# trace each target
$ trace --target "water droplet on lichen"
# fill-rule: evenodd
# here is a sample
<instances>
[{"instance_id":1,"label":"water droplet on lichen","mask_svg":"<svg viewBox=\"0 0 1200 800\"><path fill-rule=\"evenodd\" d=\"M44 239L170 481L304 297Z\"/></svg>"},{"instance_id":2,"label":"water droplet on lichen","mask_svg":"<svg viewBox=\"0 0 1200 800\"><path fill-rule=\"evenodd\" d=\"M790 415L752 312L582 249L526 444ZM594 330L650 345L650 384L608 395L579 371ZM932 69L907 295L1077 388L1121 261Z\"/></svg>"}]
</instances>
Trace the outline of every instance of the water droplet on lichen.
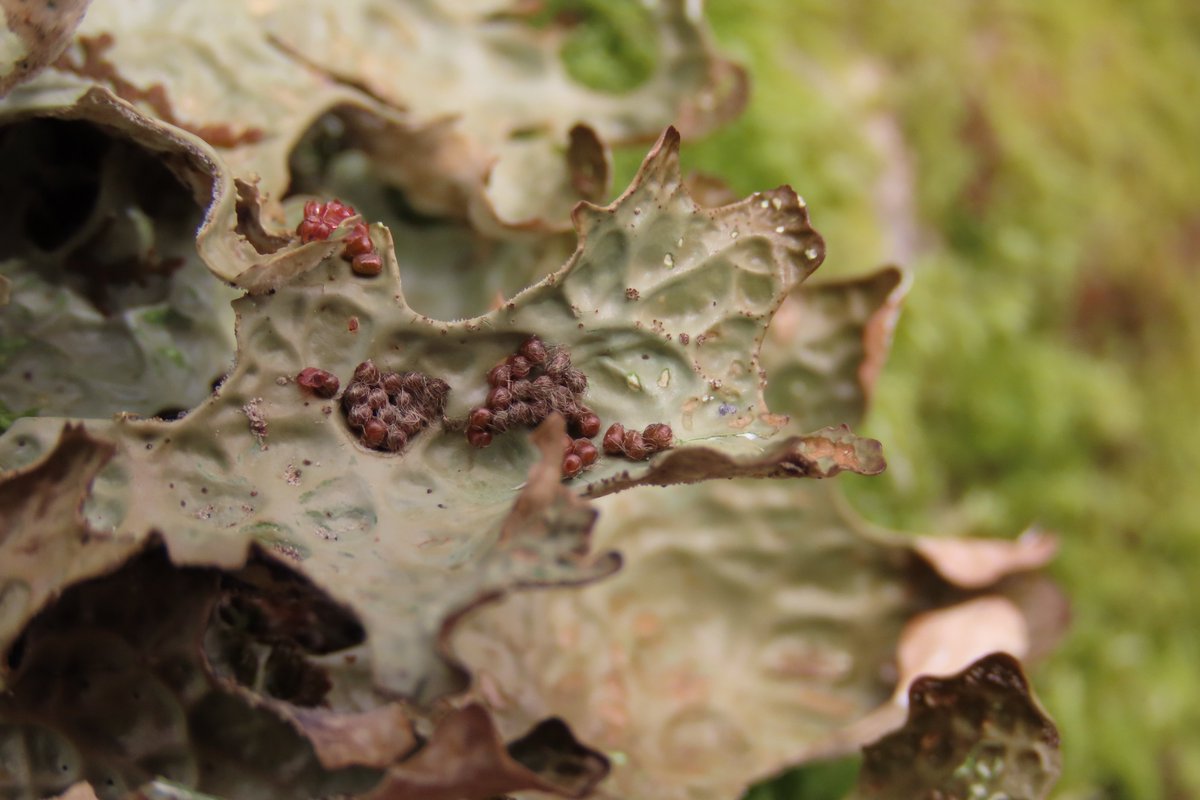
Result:
<instances>
[{"instance_id":1,"label":"water droplet on lichen","mask_svg":"<svg viewBox=\"0 0 1200 800\"><path fill-rule=\"evenodd\" d=\"M666 388L670 385L671 375L669 369L663 369L656 384L661 388Z\"/></svg>"},{"instance_id":2,"label":"water droplet on lichen","mask_svg":"<svg viewBox=\"0 0 1200 800\"><path fill-rule=\"evenodd\" d=\"M815 247L808 247L804 252L805 257L810 260L815 260L819 254L819 250Z\"/></svg>"},{"instance_id":3,"label":"water droplet on lichen","mask_svg":"<svg viewBox=\"0 0 1200 800\"><path fill-rule=\"evenodd\" d=\"M774 209L779 210L782 208L782 201L780 197L776 197L771 200ZM801 201L800 205L803 206L803 202Z\"/></svg>"},{"instance_id":4,"label":"water droplet on lichen","mask_svg":"<svg viewBox=\"0 0 1200 800\"><path fill-rule=\"evenodd\" d=\"M765 209L770 207L770 201L766 199L764 199L760 201L760 207Z\"/></svg>"},{"instance_id":5,"label":"water droplet on lichen","mask_svg":"<svg viewBox=\"0 0 1200 800\"><path fill-rule=\"evenodd\" d=\"M684 239L681 237L677 239L676 243L677 247L683 247L684 243Z\"/></svg>"},{"instance_id":6,"label":"water droplet on lichen","mask_svg":"<svg viewBox=\"0 0 1200 800\"><path fill-rule=\"evenodd\" d=\"M635 391L642 391L642 385L639 376L634 373L627 373L626 378L626 382L629 388Z\"/></svg>"},{"instance_id":7,"label":"water droplet on lichen","mask_svg":"<svg viewBox=\"0 0 1200 800\"><path fill-rule=\"evenodd\" d=\"M737 239L740 235L739 231L735 230L733 230L730 234L730 238L733 239Z\"/></svg>"},{"instance_id":8,"label":"water droplet on lichen","mask_svg":"<svg viewBox=\"0 0 1200 800\"><path fill-rule=\"evenodd\" d=\"M667 253L664 255L663 262L664 266L669 269L673 268L675 265L675 259L672 253Z\"/></svg>"},{"instance_id":9,"label":"water droplet on lichen","mask_svg":"<svg viewBox=\"0 0 1200 800\"><path fill-rule=\"evenodd\" d=\"M776 226L775 231L775 233L779 234L783 234L785 231L785 226L779 225L781 226Z\"/></svg>"}]
</instances>

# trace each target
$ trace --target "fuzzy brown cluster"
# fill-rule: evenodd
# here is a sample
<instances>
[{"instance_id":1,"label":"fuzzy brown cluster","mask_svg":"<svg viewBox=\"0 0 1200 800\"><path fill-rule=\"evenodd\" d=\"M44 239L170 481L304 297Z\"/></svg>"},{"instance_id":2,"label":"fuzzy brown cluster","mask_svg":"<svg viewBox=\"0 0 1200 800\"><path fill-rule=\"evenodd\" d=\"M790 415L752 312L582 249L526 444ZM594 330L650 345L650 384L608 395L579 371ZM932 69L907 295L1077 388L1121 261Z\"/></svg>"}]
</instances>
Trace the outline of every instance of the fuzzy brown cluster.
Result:
<instances>
[{"instance_id":1,"label":"fuzzy brown cluster","mask_svg":"<svg viewBox=\"0 0 1200 800\"><path fill-rule=\"evenodd\" d=\"M372 361L368 360L358 365L351 381L342 396L342 406L349 424L359 435L361 443L370 448L390 452L398 452L404 449L412 438L431 423L444 415L450 386L444 381L419 372L381 372Z\"/></svg>"},{"instance_id":2,"label":"fuzzy brown cluster","mask_svg":"<svg viewBox=\"0 0 1200 800\"><path fill-rule=\"evenodd\" d=\"M494 436L516 426L535 427L555 411L567 418L569 432L574 436L589 440L600 432L600 418L581 401L587 389L587 377L572 365L569 352L564 347L546 344L536 335L523 342L515 353L489 371L487 378L490 389L484 406L473 409L468 418L467 439L473 445L481 448L490 445Z\"/></svg>"},{"instance_id":3,"label":"fuzzy brown cluster","mask_svg":"<svg viewBox=\"0 0 1200 800\"><path fill-rule=\"evenodd\" d=\"M335 199L323 204L309 200L304 207L304 217L296 231L303 242L326 240L338 226L358 213L354 208ZM351 267L356 274L371 276L379 274L382 270L382 259L376 251L365 222L354 223L349 235L343 239L342 257L351 263Z\"/></svg>"},{"instance_id":4,"label":"fuzzy brown cluster","mask_svg":"<svg viewBox=\"0 0 1200 800\"><path fill-rule=\"evenodd\" d=\"M603 438L603 447L606 454L623 456L636 461L643 460L658 452L669 449L673 446L674 437L671 427L664 423L651 423L641 432L631 429L627 431L621 423L613 423L607 430Z\"/></svg>"}]
</instances>

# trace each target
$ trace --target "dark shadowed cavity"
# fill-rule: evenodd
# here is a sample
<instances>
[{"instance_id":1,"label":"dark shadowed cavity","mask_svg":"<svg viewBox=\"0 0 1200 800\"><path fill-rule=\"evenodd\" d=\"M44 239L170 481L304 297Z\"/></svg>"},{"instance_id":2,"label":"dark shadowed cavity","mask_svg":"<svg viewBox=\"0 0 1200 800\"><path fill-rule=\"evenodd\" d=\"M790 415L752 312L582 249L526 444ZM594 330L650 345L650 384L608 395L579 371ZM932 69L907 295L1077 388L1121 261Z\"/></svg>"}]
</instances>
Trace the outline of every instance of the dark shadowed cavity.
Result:
<instances>
[{"instance_id":1,"label":"dark shadowed cavity","mask_svg":"<svg viewBox=\"0 0 1200 800\"><path fill-rule=\"evenodd\" d=\"M37 261L41 269L88 299L103 316L114 316L129 308L166 299L173 273L180 269L194 250L194 234L204 214L188 190L161 161L139 147L87 122L34 118L0 128L0 162L6 165L0 181L9 210L0 224L0 259L22 257Z\"/></svg>"},{"instance_id":2,"label":"dark shadowed cavity","mask_svg":"<svg viewBox=\"0 0 1200 800\"><path fill-rule=\"evenodd\" d=\"M179 169L199 187L213 180L177 152L147 150L116 129L80 120L26 118L0 126L0 195L5 199L5 213L0 216L0 273L12 281L12 298L0 314L0 351L7 376L0 391L10 412L21 415L106 417L119 412L176 415L204 400L214 379L225 372L233 359L233 314L227 303L237 294L213 275L196 254L195 236L205 210L193 192L171 168Z\"/></svg>"},{"instance_id":3,"label":"dark shadowed cavity","mask_svg":"<svg viewBox=\"0 0 1200 800\"><path fill-rule=\"evenodd\" d=\"M393 233L405 299L417 311L435 319L450 320L481 315L563 265L575 248L574 234L484 233L471 226L466 210L467 199L444 181L423 181L419 161L429 158L430 131L412 131L385 124L355 108L337 108L316 120L299 141L290 156L291 181L287 196L325 201L336 198L354 207L370 223L382 223Z\"/></svg>"},{"instance_id":4,"label":"dark shadowed cavity","mask_svg":"<svg viewBox=\"0 0 1200 800\"><path fill-rule=\"evenodd\" d=\"M283 798L358 794L378 783L379 772L367 769L324 770L307 741L273 711L254 706L212 674L202 649L206 632L218 617L235 619L238 632L248 640L289 648L300 660L305 653L362 641L362 628L354 618L289 569L256 554L244 569L231 573L209 568L178 568L171 564L163 548L154 545L111 574L73 585L36 617L3 656L7 691L0 693L0 747L13 759L5 788L23 798L56 795L82 779L90 782L101 799L125 797L148 781L161 777L211 795L232 798ZM295 667L272 665L268 656L262 668L284 691L295 692L299 683Z\"/></svg>"}]
</instances>

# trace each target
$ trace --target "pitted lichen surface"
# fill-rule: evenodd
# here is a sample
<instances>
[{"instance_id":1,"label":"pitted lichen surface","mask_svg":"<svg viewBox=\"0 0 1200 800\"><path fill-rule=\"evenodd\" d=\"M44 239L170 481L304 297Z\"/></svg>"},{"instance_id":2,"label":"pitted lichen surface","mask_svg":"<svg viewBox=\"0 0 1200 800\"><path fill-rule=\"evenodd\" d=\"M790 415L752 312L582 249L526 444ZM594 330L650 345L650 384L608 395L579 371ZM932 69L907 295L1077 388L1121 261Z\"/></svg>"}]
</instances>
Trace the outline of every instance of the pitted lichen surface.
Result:
<instances>
[{"instance_id":1,"label":"pitted lichen surface","mask_svg":"<svg viewBox=\"0 0 1200 800\"><path fill-rule=\"evenodd\" d=\"M517 729L548 714L561 714L584 739L620 756L600 792L603 797L720 798L737 796L753 783L796 763L853 752L900 722L903 714L891 698L917 672L965 666L957 641L971 638L967 629L947 626L921 637L922 613L941 607L957 622L979 591L1022 633L1048 620L1050 603L1019 613L1000 595L999 579L1045 561L1025 559L1026 545L995 540L991 553L979 552L980 543L962 542L962 565L997 569L975 581L940 553L861 520L831 483L793 485L759 481L723 482L617 495L600 500L595 544L620 550L626 566L612 578L570 593L520 594L474 613L454 634L454 650L477 676L474 693L492 706L503 729ZM888 333L898 311L899 273L891 268L859 279L797 287L770 331L762 359L813 391L787 396L795 424L804 427L841 420L857 422L870 398L872 375L886 354ZM982 635L985 651L1017 640L997 627Z\"/></svg>"},{"instance_id":2,"label":"pitted lichen surface","mask_svg":"<svg viewBox=\"0 0 1200 800\"><path fill-rule=\"evenodd\" d=\"M238 275L252 290L236 303L239 361L213 397L176 423L124 418L91 429L117 442L120 455L96 483L89 507L93 527L135 538L160 530L176 562L239 565L251 541L270 546L362 617L379 687L425 701L461 686L462 676L437 653L437 636L446 617L510 585L579 582L611 571L610 563L566 556L577 548L572 538L497 543L492 532L515 498L533 459L526 438L508 433L483 452L471 447L462 434L435 424L393 456L363 448L332 400L315 398L292 381L304 367L324 368L348 383L356 366L369 358L386 371L418 370L450 384L447 416L461 419L484 398L487 370L533 332L569 347L576 365L588 375L587 401L602 419L618 418L634 424L669 423L680 445L644 466L604 458L579 480L579 489L602 493L647 482L667 483L736 474L825 475L844 469L876 472L882 465L876 445L839 432L770 441L781 420L764 408L756 352L771 314L789 289L820 262L821 246L794 194L784 188L720 209L698 208L680 187L677 135L671 130L652 152L632 188L610 208L583 207L577 214L581 245L566 267L485 317L454 323L435 322L406 308L387 231L376 231L388 264L379 278L357 278L334 253L339 240L287 245ZM46 426L28 418L13 426L4 460L17 459L10 446L19 439L36 441ZM211 221L200 240L201 254L213 258L225 230ZM537 551L533 560L512 559L511 546ZM639 288L639 300L627 299L629 287Z\"/></svg>"},{"instance_id":3,"label":"pitted lichen surface","mask_svg":"<svg viewBox=\"0 0 1200 800\"><path fill-rule=\"evenodd\" d=\"M412 199L422 211L468 218L481 228L530 227L564 229L569 208L580 199L599 199L607 177L596 169L607 143L648 140L673 121L698 134L737 114L745 100L745 79L740 69L714 54L700 19L682 0L651 3L645 33L656 41L656 68L636 89L618 94L597 91L572 78L558 54L570 24L542 24L490 4L353 2L334 7L321 3L159 2L141 0L93 7L80 28L77 44L25 94L51 85L66 96L100 84L146 111L221 148L223 159L237 177L260 176L262 189L278 198L289 188L288 155L308 126L325 113L342 107L367 122L359 133L391 183L412 190ZM581 147L580 123L595 143ZM88 61L86 43L103 51Z\"/></svg>"},{"instance_id":4,"label":"pitted lichen surface","mask_svg":"<svg viewBox=\"0 0 1200 800\"><path fill-rule=\"evenodd\" d=\"M484 195L474 198L448 186L440 211L457 209L478 220L561 227L561 214L582 196L578 167L583 160L571 151L571 129L582 121L608 143L646 140L670 123L681 124L689 134L697 134L737 114L746 98L741 70L713 53L694 9L682 0L661 0L645 4L643 33L653 41L654 66L640 83L621 93L598 91L574 78L559 52L573 28L567 14L541 25L518 7L489 3L422 2L403 5L377 0L357 0L333 7L317 1L281 2L274 0L253 7L270 37L286 51L379 98L423 124L444 121L440 151L448 167L437 180L457 179L462 188L479 182ZM411 179L428 168L415 164L398 168ZM531 172L540 176L534 183L526 178Z\"/></svg>"},{"instance_id":5,"label":"pitted lichen surface","mask_svg":"<svg viewBox=\"0 0 1200 800\"><path fill-rule=\"evenodd\" d=\"M742 71L713 54L694 4L673 0L607 8L474 2L135 2L97 6L53 66L0 100L0 187L16 198L0 225L0 349L6 402L0 415L0 741L0 793L167 797L492 797L522 792L699 797L740 792L748 780L812 755L840 752L895 721L895 698L917 671L961 658L942 612L964 610L936 545L911 545L857 520L831 487L742 481L683 487L717 478L822 478L884 469L880 443L854 436L898 309L898 272L802 290L825 254L804 203L789 186L706 207L721 191L680 177L678 130L701 131L737 112L745 96ZM1032 650L1035 603L1004 575L1044 564L1043 546L976 568L981 549L966 548L960 574L1004 624L1010 650ZM620 84L600 82L570 48L640 19L639 50ZM664 130L627 190L608 206L609 143L649 139ZM608 449L599 437L616 424L634 433Z\"/></svg>"},{"instance_id":6,"label":"pitted lichen surface","mask_svg":"<svg viewBox=\"0 0 1200 800\"><path fill-rule=\"evenodd\" d=\"M850 796L856 800L904 800L918 796L1044 798L1048 796L1061 770L1058 731L1033 696L1019 663L1006 653L994 653L968 666L959 674L943 679L929 677L918 680L909 691L909 714L905 726L864 748L864 761L857 788Z\"/></svg>"}]
</instances>

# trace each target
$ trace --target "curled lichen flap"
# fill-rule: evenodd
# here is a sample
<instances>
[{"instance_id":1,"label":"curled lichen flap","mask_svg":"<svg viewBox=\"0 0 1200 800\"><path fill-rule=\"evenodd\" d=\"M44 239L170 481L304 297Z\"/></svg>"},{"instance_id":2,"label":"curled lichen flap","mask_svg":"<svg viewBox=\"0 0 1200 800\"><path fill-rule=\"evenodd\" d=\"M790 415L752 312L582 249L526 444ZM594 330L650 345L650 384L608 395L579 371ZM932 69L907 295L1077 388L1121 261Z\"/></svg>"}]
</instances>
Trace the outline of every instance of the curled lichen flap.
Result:
<instances>
[{"instance_id":1,"label":"curled lichen flap","mask_svg":"<svg viewBox=\"0 0 1200 800\"><path fill-rule=\"evenodd\" d=\"M561 715L585 741L609 753L620 753L602 796L727 797L786 767L811 760L846 755L902 722L906 687L917 675L957 670L977 656L1003 647L1024 658L1036 647L1031 620L1052 612L1053 604L1018 610L1000 582L965 589L936 575L903 535L879 531L859 519L827 481L796 486L734 482L622 494L601 500L596 546L620 550L626 566L617 576L572 593L517 594L468 618L454 635L454 650L475 675L474 695L492 706L502 730L514 731L545 715ZM1008 546L1003 563L1018 571L1031 565Z\"/></svg>"},{"instance_id":2,"label":"curled lichen flap","mask_svg":"<svg viewBox=\"0 0 1200 800\"><path fill-rule=\"evenodd\" d=\"M765 481L734 481L601 498L595 545L622 551L626 567L612 579L569 593L515 595L468 618L454 636L455 651L475 672L474 695L490 704L501 726L515 729L547 714L560 714L589 742L615 755L613 774L601 787L601 796L728 797L791 764L848 754L903 722L908 686L919 674L947 674L998 648L1022 657L1044 654L1064 624L1062 596L1034 573L1054 552L1053 537L1031 534L1015 541L915 538L872 526L855 513L832 481L793 486ZM857 279L798 286L768 333L762 359L805 391L781 406L799 427L862 419L896 319L905 282L891 267ZM789 398L768 384L768 396Z\"/></svg>"},{"instance_id":3,"label":"curled lichen flap","mask_svg":"<svg viewBox=\"0 0 1200 800\"><path fill-rule=\"evenodd\" d=\"M436 148L423 147L429 136L413 142L424 159L396 159L399 168L458 191L444 193L445 202L424 210L467 215L479 230L503 227L562 229L570 206L579 199L595 200L584 171L596 158L581 158L574 129L582 123L597 144L587 149L594 153L604 145L648 140L671 123L696 136L737 115L746 99L745 77L741 70L716 53L700 14L680 0L664 0L639 7L645 19L641 34L653 41L654 66L639 84L621 92L599 91L573 77L560 52L570 28L565 17L540 26L516 8L432 2L402 6L370 0L356 0L335 9L316 2L259 4L254 10L269 36L296 57L409 113L417 124L439 124ZM439 174L430 174L421 162L437 162ZM531 170L540 176L536 182L526 179Z\"/></svg>"},{"instance_id":4,"label":"curled lichen flap","mask_svg":"<svg viewBox=\"0 0 1200 800\"><path fill-rule=\"evenodd\" d=\"M1061 771L1058 730L1035 698L1019 663L1006 653L994 653L985 655L949 677L927 677L914 682L908 692L908 717L902 727L864 748L864 764L851 800L899 800L934 792L951 796L1021 797L1039 800L1048 796Z\"/></svg>"},{"instance_id":5,"label":"curled lichen flap","mask_svg":"<svg viewBox=\"0 0 1200 800\"><path fill-rule=\"evenodd\" d=\"M4 96L16 85L31 78L53 61L66 46L88 7L90 0L69 0L45 4L25 2L18 0L4 0L0 5L0 75L0 97Z\"/></svg>"},{"instance_id":6,"label":"curled lichen flap","mask_svg":"<svg viewBox=\"0 0 1200 800\"><path fill-rule=\"evenodd\" d=\"M0 121L6 132L0 154L8 164L0 181L11 211L0 224L0 268L11 291L0 319L0 387L11 412L96 417L122 412L176 414L196 405L231 364L235 347L230 301L238 293L220 281L196 252L194 234L218 186L216 160L201 141L140 115L105 91L77 81L62 81L56 93L34 94L21 87L0 104Z\"/></svg>"},{"instance_id":7,"label":"curled lichen flap","mask_svg":"<svg viewBox=\"0 0 1200 800\"><path fill-rule=\"evenodd\" d=\"M600 200L606 184L606 143L648 140L673 121L698 134L737 114L745 100L745 78L740 69L716 55L702 20L680 0L668 0L650 7L644 33L658 41L656 67L639 87L625 93L599 92L573 79L558 56L563 31L558 23L539 27L520 17L482 8L442 8L437 4L342 3L336 11L318 4L187 1L169 4L143 3L96 6L86 18L71 49L32 88L42 94L62 80L75 78L114 91L148 114L199 135L219 150L234 175L247 180L257 174L264 191L279 199L289 188L288 158L306 130L327 113L344 114L381 172L411 195L413 204L426 213L467 218L475 228L493 232L566 229L568 209L579 199ZM525 179L530 168L538 170L538 181Z\"/></svg>"},{"instance_id":8,"label":"curled lichen flap","mask_svg":"<svg viewBox=\"0 0 1200 800\"><path fill-rule=\"evenodd\" d=\"M426 701L464 686L464 676L439 649L444 624L464 609L519 585L581 582L611 572L610 561L585 555L586 529L572 527L570 535L497 537L497 525L513 502L534 458L527 438L516 431L478 452L453 425L486 394L486 371L532 333L567 349L588 378L588 401L600 416L639 425L665 421L677 432L678 446L645 464L603 459L572 488L705 479L740 472L816 477L844 468L873 471L882 467L877 445L844 432L770 442L781 421L763 405L756 348L784 293L819 264L824 250L795 194L784 187L723 208L703 209L689 199L678 174L678 135L668 130L625 195L608 207L582 206L575 216L581 239L576 253L563 268L484 317L455 322L432 321L406 307L390 233L374 225L369 233L386 264L378 278L356 277L337 253L341 239L283 244L263 254L239 230L239 204L223 171L197 247L212 268L250 291L233 305L238 318L238 362L214 395L176 423L125 417L90 427L119 446L112 466L98 477L88 504L97 527L134 540L160 530L175 563L238 567L253 543L269 549L359 616L368 634L369 668L380 692ZM403 453L390 456L361 447L334 402L314 397L293 381L306 366L326 369L344 380L368 358L388 370L414 369L450 384L447 418L412 439ZM26 452L49 449L46 424L25 420L4 441L8 458L18 437L31 444Z\"/></svg>"}]
</instances>

